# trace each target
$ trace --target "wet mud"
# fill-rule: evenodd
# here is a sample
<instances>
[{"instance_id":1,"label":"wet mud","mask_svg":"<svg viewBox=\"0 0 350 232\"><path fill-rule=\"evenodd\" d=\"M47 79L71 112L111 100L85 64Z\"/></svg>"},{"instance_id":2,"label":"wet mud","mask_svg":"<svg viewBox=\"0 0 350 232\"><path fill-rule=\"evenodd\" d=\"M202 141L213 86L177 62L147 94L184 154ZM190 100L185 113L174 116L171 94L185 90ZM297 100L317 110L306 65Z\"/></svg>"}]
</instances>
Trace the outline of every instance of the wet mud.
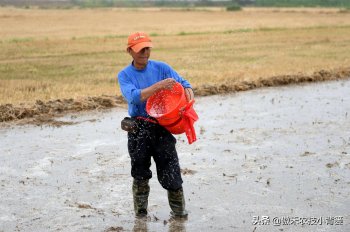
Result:
<instances>
[{"instance_id":1,"label":"wet mud","mask_svg":"<svg viewBox=\"0 0 350 232\"><path fill-rule=\"evenodd\" d=\"M103 96L99 97L89 97L78 99L60 99L44 102L38 99L34 105L20 105L16 106L11 104L6 104L0 105L0 124L3 122L16 121L20 124L24 124L29 123L38 125L45 124L56 126L68 125L68 122L63 122L55 119L55 117L68 113L94 110L107 109L123 105L125 106L125 102L121 96ZM267 78L261 78L255 81L236 81L224 83L217 85L204 85L194 88L195 96L205 96L243 91L251 90L256 88L278 86L309 82L313 82L342 79L350 77L350 67L331 70L321 70L310 75L299 74L275 76Z\"/></svg>"},{"instance_id":2,"label":"wet mud","mask_svg":"<svg viewBox=\"0 0 350 232\"><path fill-rule=\"evenodd\" d=\"M14 124L0 128L0 231L143 231L147 232L210 231L273 231L302 232L306 231L335 232L350 231L350 80L335 81L280 87L261 88L250 91L211 96L197 97L195 107L200 119L195 125L198 140L189 146L185 135L176 135L185 196L189 217L186 221L174 220L170 217L166 191L158 183L153 160L151 168L154 177L150 180L149 215L143 220L135 219L131 192L130 161L127 150L127 135L120 127L120 122L126 115L126 109L115 107L103 112L97 111L66 115L56 119L65 122L71 122L73 125L57 127Z\"/></svg>"}]
</instances>

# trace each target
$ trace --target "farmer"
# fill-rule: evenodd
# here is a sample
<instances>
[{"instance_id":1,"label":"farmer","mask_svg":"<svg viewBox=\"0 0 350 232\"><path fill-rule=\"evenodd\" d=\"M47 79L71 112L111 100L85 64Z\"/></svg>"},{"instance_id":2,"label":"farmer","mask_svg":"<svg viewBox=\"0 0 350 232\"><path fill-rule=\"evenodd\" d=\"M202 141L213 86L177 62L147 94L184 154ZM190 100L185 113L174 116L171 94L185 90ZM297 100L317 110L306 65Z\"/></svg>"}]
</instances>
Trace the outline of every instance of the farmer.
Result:
<instances>
[{"instance_id":1,"label":"farmer","mask_svg":"<svg viewBox=\"0 0 350 232\"><path fill-rule=\"evenodd\" d=\"M152 155L156 166L158 180L162 187L168 191L168 199L171 210L171 215L175 217L186 218L188 213L185 209L185 200L182 185L183 181L181 177L178 155L175 147L176 141L174 136L147 114L145 107L148 98L158 91L165 89L171 89L174 84L178 82L184 87L187 101L193 100L194 96L191 86L188 81L184 79L171 67L166 63L154 60L149 60L151 49L153 45L149 36L142 32L137 32L128 37L127 51L133 59L131 63L118 73L118 81L122 94L128 103L128 112L132 119L136 120L137 130L128 133L128 150L131 160L131 175L133 178L133 183L132 187L134 204L134 209L136 217L143 217L147 215L148 196L150 191L149 180L152 176L150 168Z\"/></svg>"}]
</instances>

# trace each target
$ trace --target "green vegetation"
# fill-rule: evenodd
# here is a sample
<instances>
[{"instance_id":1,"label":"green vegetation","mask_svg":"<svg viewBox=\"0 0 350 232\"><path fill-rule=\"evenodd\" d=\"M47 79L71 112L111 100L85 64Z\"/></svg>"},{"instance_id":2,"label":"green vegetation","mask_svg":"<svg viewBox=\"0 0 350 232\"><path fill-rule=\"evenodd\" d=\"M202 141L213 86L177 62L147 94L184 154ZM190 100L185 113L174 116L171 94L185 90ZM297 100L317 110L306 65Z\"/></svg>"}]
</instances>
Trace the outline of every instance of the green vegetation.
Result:
<instances>
[{"instance_id":1,"label":"green vegetation","mask_svg":"<svg viewBox=\"0 0 350 232\"><path fill-rule=\"evenodd\" d=\"M316 6L325 7L350 7L350 1L348 0L256 0L255 4L256 6L273 7L318 7Z\"/></svg>"},{"instance_id":2,"label":"green vegetation","mask_svg":"<svg viewBox=\"0 0 350 232\"><path fill-rule=\"evenodd\" d=\"M134 0L136 1L122 0L71 0L72 5L76 6L93 8L94 7L182 7L186 8L190 7L202 7L219 6L223 7L227 5L231 1L212 1L208 0L194 1L185 1L187 0L179 1L160 0L152 1L140 1Z\"/></svg>"},{"instance_id":3,"label":"green vegetation","mask_svg":"<svg viewBox=\"0 0 350 232\"><path fill-rule=\"evenodd\" d=\"M185 1L187 0L179 1L160 0L152 1L144 1L112 0L71 0L72 5L83 7L194 7L215 6L226 7L226 11L235 11L240 10L243 5L271 7L336 7L350 7L350 0L248 0L216 1L209 0L193 1Z\"/></svg>"},{"instance_id":4,"label":"green vegetation","mask_svg":"<svg viewBox=\"0 0 350 232\"><path fill-rule=\"evenodd\" d=\"M116 4L113 3L116 1L112 0L71 0L72 4L77 6L90 8L99 7L112 7Z\"/></svg>"},{"instance_id":5,"label":"green vegetation","mask_svg":"<svg viewBox=\"0 0 350 232\"><path fill-rule=\"evenodd\" d=\"M235 1L231 1L233 2L228 6L226 8L227 11L240 11L242 9L240 5Z\"/></svg>"},{"instance_id":6,"label":"green vegetation","mask_svg":"<svg viewBox=\"0 0 350 232\"><path fill-rule=\"evenodd\" d=\"M196 7L225 7L227 11L235 11L240 10L241 6L273 7L338 7L348 9L350 8L350 0L230 0L221 0L217 1L211 0L181 0L177 1L165 0L143 1L139 0L71 0L62 1L58 0L46 1L24 0L19 0L12 2L9 0L5 0L4 2L0 2L0 5L12 5L28 9L32 6L38 6L43 9L48 8L57 8L66 9L74 7L87 8L112 7L124 7L128 8L139 7L178 7L190 10Z\"/></svg>"}]
</instances>

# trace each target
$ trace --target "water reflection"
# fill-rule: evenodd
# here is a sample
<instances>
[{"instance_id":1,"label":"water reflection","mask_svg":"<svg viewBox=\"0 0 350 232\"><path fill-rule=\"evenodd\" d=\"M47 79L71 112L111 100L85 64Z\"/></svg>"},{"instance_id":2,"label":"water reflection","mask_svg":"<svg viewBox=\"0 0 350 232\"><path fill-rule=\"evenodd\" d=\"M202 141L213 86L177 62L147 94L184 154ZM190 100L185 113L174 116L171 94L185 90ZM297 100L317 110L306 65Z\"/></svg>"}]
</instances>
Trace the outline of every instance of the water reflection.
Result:
<instances>
[{"instance_id":1,"label":"water reflection","mask_svg":"<svg viewBox=\"0 0 350 232\"><path fill-rule=\"evenodd\" d=\"M132 231L135 232L146 232L148 231L147 222L147 218L136 218L134 222L134 226Z\"/></svg>"},{"instance_id":2,"label":"water reflection","mask_svg":"<svg viewBox=\"0 0 350 232\"><path fill-rule=\"evenodd\" d=\"M170 218L168 222L168 232L186 232L186 229L185 225L186 219L178 219ZM151 222L150 218L136 218L134 222L133 232L148 232L148 222Z\"/></svg>"},{"instance_id":3,"label":"water reflection","mask_svg":"<svg viewBox=\"0 0 350 232\"><path fill-rule=\"evenodd\" d=\"M185 225L186 219L173 219L173 218L169 220L169 227L168 232L186 232L186 229Z\"/></svg>"}]
</instances>

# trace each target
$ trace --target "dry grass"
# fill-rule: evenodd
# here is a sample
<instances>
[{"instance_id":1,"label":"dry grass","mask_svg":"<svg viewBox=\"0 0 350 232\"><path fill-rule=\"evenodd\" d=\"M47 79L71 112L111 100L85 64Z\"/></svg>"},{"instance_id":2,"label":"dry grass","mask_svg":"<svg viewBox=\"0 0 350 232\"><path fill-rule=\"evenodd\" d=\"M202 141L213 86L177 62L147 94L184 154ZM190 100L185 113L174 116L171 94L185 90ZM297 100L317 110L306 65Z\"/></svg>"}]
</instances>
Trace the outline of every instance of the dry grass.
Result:
<instances>
[{"instance_id":1,"label":"dry grass","mask_svg":"<svg viewBox=\"0 0 350 232\"><path fill-rule=\"evenodd\" d=\"M9 103L17 104L22 102L31 103L37 99L46 100L60 98L77 98L87 96L114 95L119 93L115 77L118 71L130 62L130 58L124 51L126 35L134 31L141 30L151 33L155 45L151 58L165 61L177 69L179 73L191 81L195 87L199 87L204 84L216 84L229 81L250 80L279 75L301 73L307 74L322 69L330 69L350 66L350 13L341 13L334 9L305 9L301 10L293 9L286 10L276 9L245 9L241 12L225 12L221 9L190 11L149 9L145 10L116 9L72 10L52 10L0 8L0 68L0 104Z\"/></svg>"},{"instance_id":2,"label":"dry grass","mask_svg":"<svg viewBox=\"0 0 350 232\"><path fill-rule=\"evenodd\" d=\"M274 8L269 9L263 8L247 8L240 12L226 12L219 8L217 11L189 11L149 9L145 10L135 9L118 9L48 10L31 9L31 10L11 8L0 8L0 33L2 40L17 38L40 38L44 39L49 38L59 38L70 39L74 37L117 35L127 35L130 33L141 29L150 33L161 34L177 34L181 32L218 32L245 28L278 27L298 27L328 25L342 25L350 23L350 14L339 14L337 9L302 8L301 11L291 7L286 10Z\"/></svg>"}]
</instances>

